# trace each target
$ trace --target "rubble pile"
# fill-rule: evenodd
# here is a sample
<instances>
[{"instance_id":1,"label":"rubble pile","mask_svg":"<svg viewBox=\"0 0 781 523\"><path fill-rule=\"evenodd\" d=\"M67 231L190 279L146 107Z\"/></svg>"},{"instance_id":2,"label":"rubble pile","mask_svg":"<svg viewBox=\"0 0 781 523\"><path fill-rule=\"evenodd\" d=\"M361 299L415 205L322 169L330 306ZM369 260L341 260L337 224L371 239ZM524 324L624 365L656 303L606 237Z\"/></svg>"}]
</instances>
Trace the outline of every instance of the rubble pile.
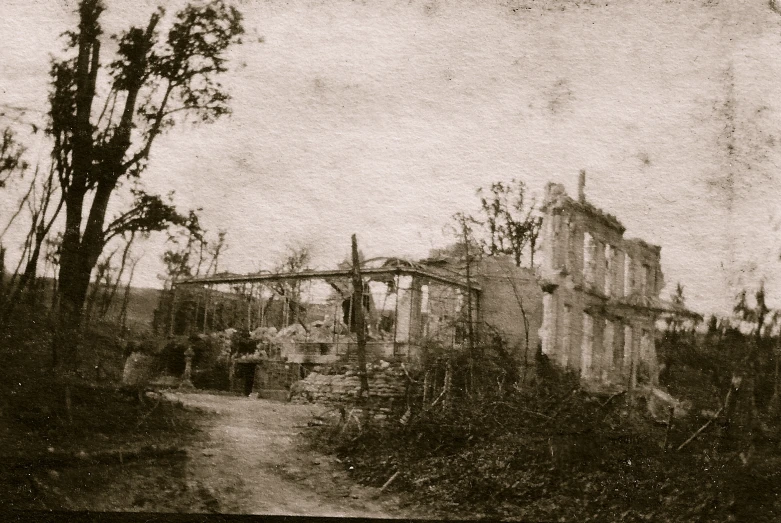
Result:
<instances>
[{"instance_id":1,"label":"rubble pile","mask_svg":"<svg viewBox=\"0 0 781 523\"><path fill-rule=\"evenodd\" d=\"M219 348L218 357L216 358L220 361L227 361L230 359L232 344L232 338L236 331L234 328L229 328L222 331L219 331L206 334L199 334L198 338L203 341L210 343Z\"/></svg>"},{"instance_id":2,"label":"rubble pile","mask_svg":"<svg viewBox=\"0 0 781 523\"><path fill-rule=\"evenodd\" d=\"M342 322L326 319L312 322L305 326L300 323L295 323L279 330L274 327L259 327L250 333L250 338L258 342L258 349L256 355L261 357L265 356L271 358L284 357L298 352L297 344L333 344L346 345L350 343L355 343L355 335L350 333L348 327Z\"/></svg>"},{"instance_id":3,"label":"rubble pile","mask_svg":"<svg viewBox=\"0 0 781 523\"><path fill-rule=\"evenodd\" d=\"M294 384L291 390L291 400L295 402L339 403L349 401L354 401L360 391L360 380L357 369L351 367L342 373L330 374L312 372L304 379ZM382 361L375 365L368 365L367 370L369 386L369 397L377 399L382 403L389 403L402 400L406 394L406 379L402 370L386 361Z\"/></svg>"}]
</instances>

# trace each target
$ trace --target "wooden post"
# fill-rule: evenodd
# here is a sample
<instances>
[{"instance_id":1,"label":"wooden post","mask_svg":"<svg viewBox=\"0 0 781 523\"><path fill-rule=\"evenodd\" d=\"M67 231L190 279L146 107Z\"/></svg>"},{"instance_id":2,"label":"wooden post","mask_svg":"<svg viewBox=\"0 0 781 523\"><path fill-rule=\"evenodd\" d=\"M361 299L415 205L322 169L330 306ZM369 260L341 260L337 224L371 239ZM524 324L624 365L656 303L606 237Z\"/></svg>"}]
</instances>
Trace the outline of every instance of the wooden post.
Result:
<instances>
[{"instance_id":1,"label":"wooden post","mask_svg":"<svg viewBox=\"0 0 781 523\"><path fill-rule=\"evenodd\" d=\"M398 354L398 343L397 339L398 329L398 310L399 292L400 278L397 273L394 277L394 290L395 294L394 313L394 328L393 347L393 351L394 359Z\"/></svg>"},{"instance_id":2,"label":"wooden post","mask_svg":"<svg viewBox=\"0 0 781 523\"><path fill-rule=\"evenodd\" d=\"M360 263L356 235L352 234L352 256L353 272L352 276L353 290L352 308L355 316L355 320L357 341L357 351L360 381L359 398L367 398L369 393L368 379L366 371L366 330L363 306L363 296L364 288L360 268Z\"/></svg>"},{"instance_id":3,"label":"wooden post","mask_svg":"<svg viewBox=\"0 0 781 523\"><path fill-rule=\"evenodd\" d=\"M445 374L444 378L443 391L443 409L447 410L451 405L452 383L453 364L452 363L452 355L448 355L446 358Z\"/></svg>"},{"instance_id":4,"label":"wooden post","mask_svg":"<svg viewBox=\"0 0 781 523\"><path fill-rule=\"evenodd\" d=\"M264 304L262 294L263 288L261 287L259 294L259 305L260 323L260 327L267 327L267 322L265 312L266 314L266 310L267 304Z\"/></svg>"},{"instance_id":5,"label":"wooden post","mask_svg":"<svg viewBox=\"0 0 781 523\"><path fill-rule=\"evenodd\" d=\"M203 334L207 333L208 331L207 323L209 315L210 295L210 288L208 284L205 288L204 309Z\"/></svg>"},{"instance_id":6,"label":"wooden post","mask_svg":"<svg viewBox=\"0 0 781 523\"><path fill-rule=\"evenodd\" d=\"M423 386L423 401L424 405L428 404L431 395L430 391L431 387L431 370L427 369L425 373L424 381Z\"/></svg>"},{"instance_id":7,"label":"wooden post","mask_svg":"<svg viewBox=\"0 0 781 523\"><path fill-rule=\"evenodd\" d=\"M251 314L252 297L253 291L251 284L250 285L247 300L247 330L251 332L252 331Z\"/></svg>"},{"instance_id":8,"label":"wooden post","mask_svg":"<svg viewBox=\"0 0 781 523\"><path fill-rule=\"evenodd\" d=\"M348 336L350 332L357 331L356 321L353 310L354 304L354 294L348 302L347 324L348 330ZM350 358L350 343L349 336L346 348L346 358Z\"/></svg>"}]
</instances>

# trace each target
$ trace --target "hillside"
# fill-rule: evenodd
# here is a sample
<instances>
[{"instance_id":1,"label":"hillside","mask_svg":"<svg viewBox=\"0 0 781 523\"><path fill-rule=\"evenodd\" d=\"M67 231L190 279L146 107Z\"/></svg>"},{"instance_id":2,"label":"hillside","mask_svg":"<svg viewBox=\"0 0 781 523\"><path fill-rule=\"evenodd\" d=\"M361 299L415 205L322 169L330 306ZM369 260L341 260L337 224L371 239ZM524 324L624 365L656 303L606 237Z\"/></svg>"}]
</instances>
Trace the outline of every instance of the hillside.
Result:
<instances>
[{"instance_id":1,"label":"hillside","mask_svg":"<svg viewBox=\"0 0 781 523\"><path fill-rule=\"evenodd\" d=\"M135 287L131 285L127 311L127 325L131 330L139 332L151 331L154 317L154 312L157 307L162 290L145 287ZM52 295L54 280L50 278L39 278L39 303L49 307L52 302ZM119 319L124 293L124 288L118 288L115 297L105 316L106 319ZM96 304L93 309L98 310L98 304L104 291L101 289L96 295ZM95 287L91 286L90 295ZM6 274L6 281L9 279Z\"/></svg>"}]
</instances>

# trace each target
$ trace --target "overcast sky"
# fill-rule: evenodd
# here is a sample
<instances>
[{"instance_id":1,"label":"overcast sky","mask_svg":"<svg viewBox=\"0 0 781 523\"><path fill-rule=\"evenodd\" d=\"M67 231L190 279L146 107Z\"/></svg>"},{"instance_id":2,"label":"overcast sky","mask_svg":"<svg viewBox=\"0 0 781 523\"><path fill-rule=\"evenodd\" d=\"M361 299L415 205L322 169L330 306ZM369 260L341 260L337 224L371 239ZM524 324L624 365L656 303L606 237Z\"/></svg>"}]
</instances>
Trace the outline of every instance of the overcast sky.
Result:
<instances>
[{"instance_id":1,"label":"overcast sky","mask_svg":"<svg viewBox=\"0 0 781 523\"><path fill-rule=\"evenodd\" d=\"M240 2L248 35L231 56L231 69L223 82L233 95L233 117L210 126L180 126L156 143L145 179L148 189L165 193L173 189L182 208L202 207L205 227L227 229L229 247L221 266L237 273L275 264L288 244L312 244L317 267L326 268L345 258L354 231L365 254L419 257L449 241L443 229L454 211L476 211L475 189L495 181L520 178L540 195L547 181L561 182L574 194L579 169L587 169L587 198L624 222L627 234L661 245L668 294L677 280L684 284L690 306L703 312L728 312L737 289L766 278L771 296L781 295L779 211L781 144L781 16L764 0L636 0L591 2L549 1L293 1L283 2ZM30 108L29 118L46 108L48 57L62 46L56 35L75 24L74 1L5 1L0 29L0 103ZM143 24L156 2L109 0L103 28L110 34L132 22ZM135 283L159 286L161 243L147 242ZM5 224L17 195L10 189L0 193L0 226Z\"/></svg>"}]
</instances>

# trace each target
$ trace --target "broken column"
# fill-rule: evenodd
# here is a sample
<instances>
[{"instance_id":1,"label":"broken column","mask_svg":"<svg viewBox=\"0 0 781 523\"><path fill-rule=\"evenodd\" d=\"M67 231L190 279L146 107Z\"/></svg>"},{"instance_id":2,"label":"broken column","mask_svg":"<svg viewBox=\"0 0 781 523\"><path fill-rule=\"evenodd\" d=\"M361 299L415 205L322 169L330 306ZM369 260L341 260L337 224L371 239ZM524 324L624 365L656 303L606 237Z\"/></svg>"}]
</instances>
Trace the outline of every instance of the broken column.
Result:
<instances>
[{"instance_id":1,"label":"broken column","mask_svg":"<svg viewBox=\"0 0 781 523\"><path fill-rule=\"evenodd\" d=\"M396 278L397 289L396 326L395 339L396 343L414 343L419 340L421 333L421 315L422 295L421 282L412 276L408 275L401 275Z\"/></svg>"}]
</instances>

